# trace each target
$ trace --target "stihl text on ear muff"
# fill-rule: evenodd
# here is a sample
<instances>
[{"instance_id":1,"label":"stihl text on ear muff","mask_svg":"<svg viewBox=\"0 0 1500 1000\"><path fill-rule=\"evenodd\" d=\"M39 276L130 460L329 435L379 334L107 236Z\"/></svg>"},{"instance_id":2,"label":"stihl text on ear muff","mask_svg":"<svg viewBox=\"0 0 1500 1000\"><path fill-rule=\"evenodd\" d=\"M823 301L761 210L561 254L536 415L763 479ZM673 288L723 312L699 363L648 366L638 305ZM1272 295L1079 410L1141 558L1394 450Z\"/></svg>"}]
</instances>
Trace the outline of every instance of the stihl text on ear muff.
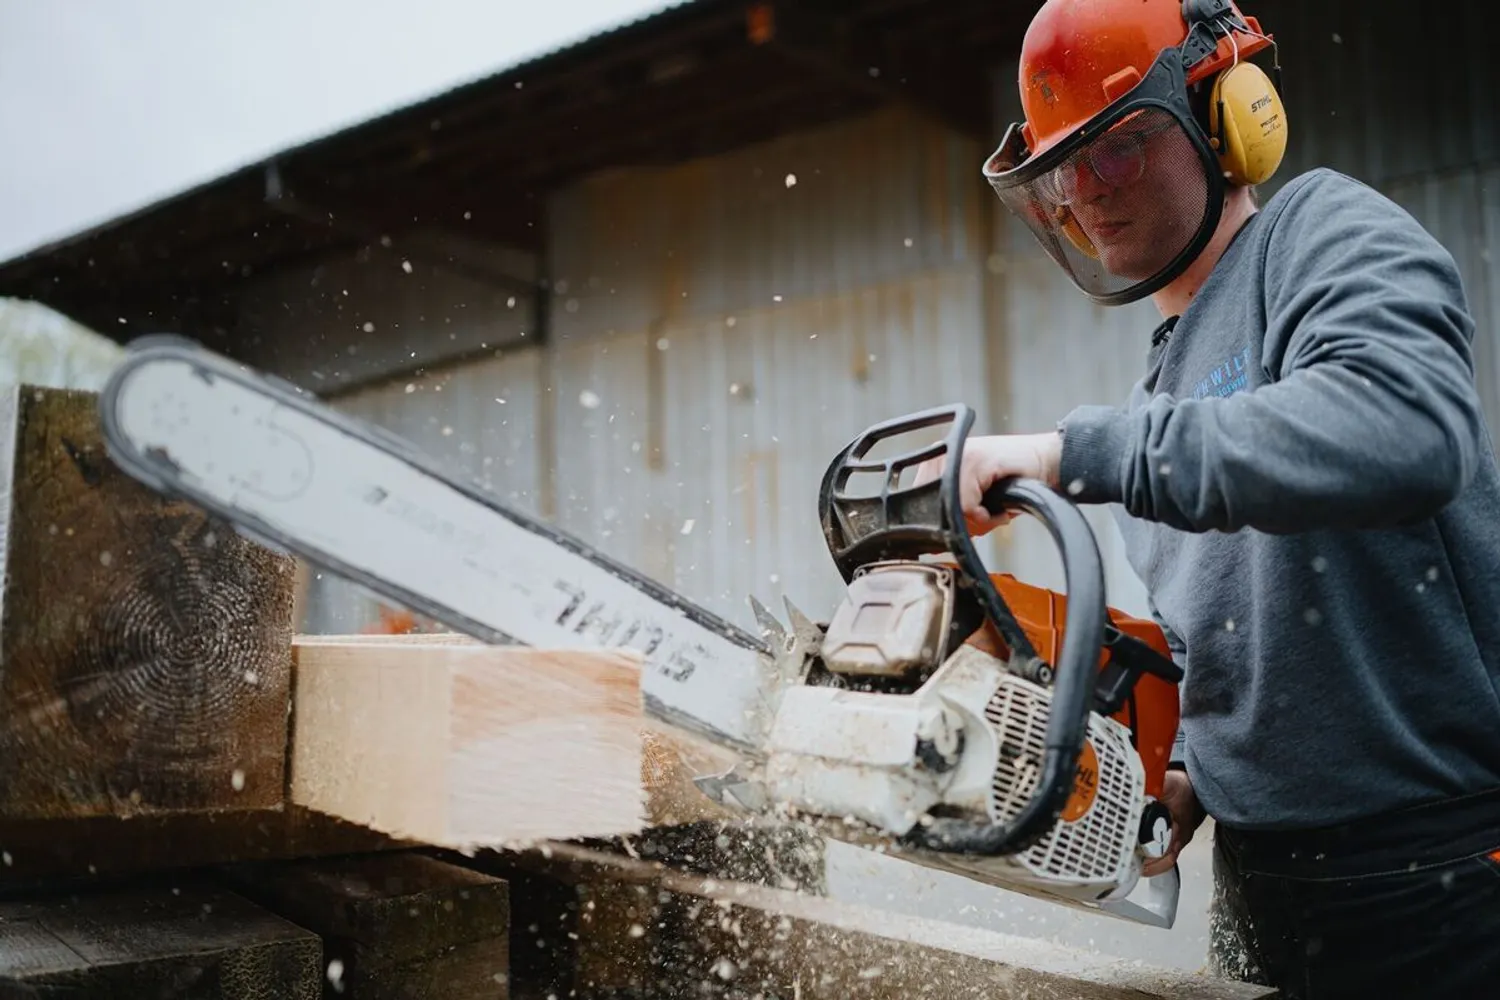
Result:
<instances>
[{"instance_id":1,"label":"stihl text on ear muff","mask_svg":"<svg viewBox=\"0 0 1500 1000\"><path fill-rule=\"evenodd\" d=\"M1201 122L1227 181L1233 185L1252 186L1266 182L1280 166L1288 144L1287 118L1278 87L1259 66L1239 60L1216 76L1206 103L1206 121ZM1233 30L1250 32L1249 26L1235 15L1227 0L1183 0L1183 14L1189 33L1182 46L1188 66L1216 50L1220 38L1230 37ZM1275 72L1280 76L1279 61Z\"/></svg>"}]
</instances>

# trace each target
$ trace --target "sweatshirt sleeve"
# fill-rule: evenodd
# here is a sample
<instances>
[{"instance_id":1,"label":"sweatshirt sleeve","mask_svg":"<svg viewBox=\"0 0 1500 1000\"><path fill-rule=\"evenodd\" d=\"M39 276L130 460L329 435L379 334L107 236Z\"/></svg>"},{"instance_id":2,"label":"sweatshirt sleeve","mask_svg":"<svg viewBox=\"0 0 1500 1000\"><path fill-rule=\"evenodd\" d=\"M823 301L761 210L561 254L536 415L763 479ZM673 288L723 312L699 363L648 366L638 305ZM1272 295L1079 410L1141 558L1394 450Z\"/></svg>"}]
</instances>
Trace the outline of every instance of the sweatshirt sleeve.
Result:
<instances>
[{"instance_id":1,"label":"sweatshirt sleeve","mask_svg":"<svg viewBox=\"0 0 1500 1000\"><path fill-rule=\"evenodd\" d=\"M1270 225L1264 269L1266 337L1262 362L1273 382L1228 396L1186 400L1159 394L1134 411L1102 406L1078 407L1059 424L1064 436L1060 472L1062 486L1079 502L1118 503L1131 515L1193 532L1250 528L1277 534L1326 528L1391 527L1429 516L1458 494L1472 477L1483 446L1483 415L1473 378L1472 329L1459 274L1451 255L1401 208L1355 180L1325 173L1290 196ZM1247 344L1260 339L1257 331L1246 331Z\"/></svg>"}]
</instances>

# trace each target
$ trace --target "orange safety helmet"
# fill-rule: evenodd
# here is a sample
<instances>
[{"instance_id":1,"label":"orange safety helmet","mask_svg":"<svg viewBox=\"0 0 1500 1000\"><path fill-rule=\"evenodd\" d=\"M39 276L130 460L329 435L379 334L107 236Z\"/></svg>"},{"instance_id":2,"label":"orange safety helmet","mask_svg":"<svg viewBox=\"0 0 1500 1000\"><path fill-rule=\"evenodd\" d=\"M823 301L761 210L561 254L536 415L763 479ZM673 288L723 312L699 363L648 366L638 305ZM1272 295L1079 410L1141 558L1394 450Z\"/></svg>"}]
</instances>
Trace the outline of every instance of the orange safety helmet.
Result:
<instances>
[{"instance_id":1,"label":"orange safety helmet","mask_svg":"<svg viewBox=\"0 0 1500 1000\"><path fill-rule=\"evenodd\" d=\"M1248 59L1275 44L1232 0L1047 0L1032 20L1022 43L1018 81L1024 120L1013 125L983 168L987 180L1079 288L1098 302L1116 304L1137 300L1168 283L1196 257L1211 237L1221 215L1226 184L1257 184L1273 174L1286 148L1285 114L1275 85Z\"/></svg>"}]
</instances>

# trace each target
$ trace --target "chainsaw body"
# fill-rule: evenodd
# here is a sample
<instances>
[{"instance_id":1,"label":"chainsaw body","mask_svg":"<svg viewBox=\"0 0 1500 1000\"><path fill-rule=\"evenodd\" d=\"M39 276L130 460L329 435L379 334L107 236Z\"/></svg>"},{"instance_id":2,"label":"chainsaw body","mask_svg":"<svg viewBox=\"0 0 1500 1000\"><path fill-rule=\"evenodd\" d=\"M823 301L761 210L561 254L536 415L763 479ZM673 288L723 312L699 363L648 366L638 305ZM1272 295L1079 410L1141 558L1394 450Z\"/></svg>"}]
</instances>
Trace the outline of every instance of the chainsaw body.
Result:
<instances>
[{"instance_id":1,"label":"chainsaw body","mask_svg":"<svg viewBox=\"0 0 1500 1000\"><path fill-rule=\"evenodd\" d=\"M900 838L933 814L1010 824L1036 792L1051 705L1051 688L1012 669L1008 652L992 626L983 628L938 664L911 654L914 638L938 632L952 584L937 584L931 566L899 563L876 564L860 575L826 629L814 681L784 694L767 742L766 799L807 814L831 818L826 831L842 839L878 844L882 831ZM1179 714L1175 684L1153 673L1139 676L1120 707L1096 706L1089 713L1069 793L1054 823L1026 847L1012 853L960 854L891 845L892 854L994 885L1057 897L1107 911L1137 890L1143 860L1161 855L1169 845L1171 817L1159 800ZM1057 644L1063 596L996 573L990 579L1011 606L1035 611L1017 616L1037 646ZM1170 927L1176 891L1165 885L1150 902L1129 905L1136 919ZM924 679L906 693L864 687L857 678L892 678L887 669L899 662ZM1114 624L1167 657L1165 642L1154 623L1112 613ZM1120 667L1104 654L1099 668L1102 687Z\"/></svg>"},{"instance_id":2,"label":"chainsaw body","mask_svg":"<svg viewBox=\"0 0 1500 1000\"><path fill-rule=\"evenodd\" d=\"M942 413L908 418L873 429L830 467L822 497L824 531L848 589L828 621L771 637L798 667L776 699L759 769L744 769L730 783L743 804L783 809L838 839L876 847L924 865L995 885L1166 927L1174 921L1178 884L1176 870L1142 884L1141 865L1170 846L1171 816L1160 800L1178 718L1177 684L1181 676L1158 625L1106 607L1096 543L1077 509L1040 484L1003 483L991 498L996 511L1021 505L1047 519L1064 557L1071 597L982 569L956 508L958 461L967 413L947 413L956 418L947 475L923 486L899 487L901 471L934 455L930 449L874 464L858 460L878 440L942 418ZM842 479L851 471L879 472L885 484L877 496L856 498L842 491Z\"/></svg>"}]
</instances>

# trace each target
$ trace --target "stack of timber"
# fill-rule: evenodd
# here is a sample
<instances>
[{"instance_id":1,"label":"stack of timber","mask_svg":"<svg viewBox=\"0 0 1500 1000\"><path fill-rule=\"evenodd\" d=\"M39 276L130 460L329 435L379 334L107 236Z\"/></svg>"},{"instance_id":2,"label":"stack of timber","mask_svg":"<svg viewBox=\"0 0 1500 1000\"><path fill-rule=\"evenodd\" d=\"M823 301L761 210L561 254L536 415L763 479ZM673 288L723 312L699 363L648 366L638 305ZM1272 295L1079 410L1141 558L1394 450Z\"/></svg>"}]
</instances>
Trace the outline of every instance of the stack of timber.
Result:
<instances>
[{"instance_id":1,"label":"stack of timber","mask_svg":"<svg viewBox=\"0 0 1500 1000\"><path fill-rule=\"evenodd\" d=\"M162 498L119 471L105 453L92 392L0 385L0 743L0 880L117 874L177 865L373 848L389 837L290 805L285 796L291 718L294 560L248 541L192 505Z\"/></svg>"},{"instance_id":2,"label":"stack of timber","mask_svg":"<svg viewBox=\"0 0 1500 1000\"><path fill-rule=\"evenodd\" d=\"M101 997L167 1000L570 998L803 997L1270 997L1269 991L1125 970L1033 942L936 927L837 905L824 897L821 840L801 828L738 820L697 793L691 778L731 764L725 752L644 716L638 657L624 651L493 648L459 635L313 636L296 634L297 562L246 539L197 508L156 495L118 471L103 450L92 392L0 385L0 999Z\"/></svg>"}]
</instances>

